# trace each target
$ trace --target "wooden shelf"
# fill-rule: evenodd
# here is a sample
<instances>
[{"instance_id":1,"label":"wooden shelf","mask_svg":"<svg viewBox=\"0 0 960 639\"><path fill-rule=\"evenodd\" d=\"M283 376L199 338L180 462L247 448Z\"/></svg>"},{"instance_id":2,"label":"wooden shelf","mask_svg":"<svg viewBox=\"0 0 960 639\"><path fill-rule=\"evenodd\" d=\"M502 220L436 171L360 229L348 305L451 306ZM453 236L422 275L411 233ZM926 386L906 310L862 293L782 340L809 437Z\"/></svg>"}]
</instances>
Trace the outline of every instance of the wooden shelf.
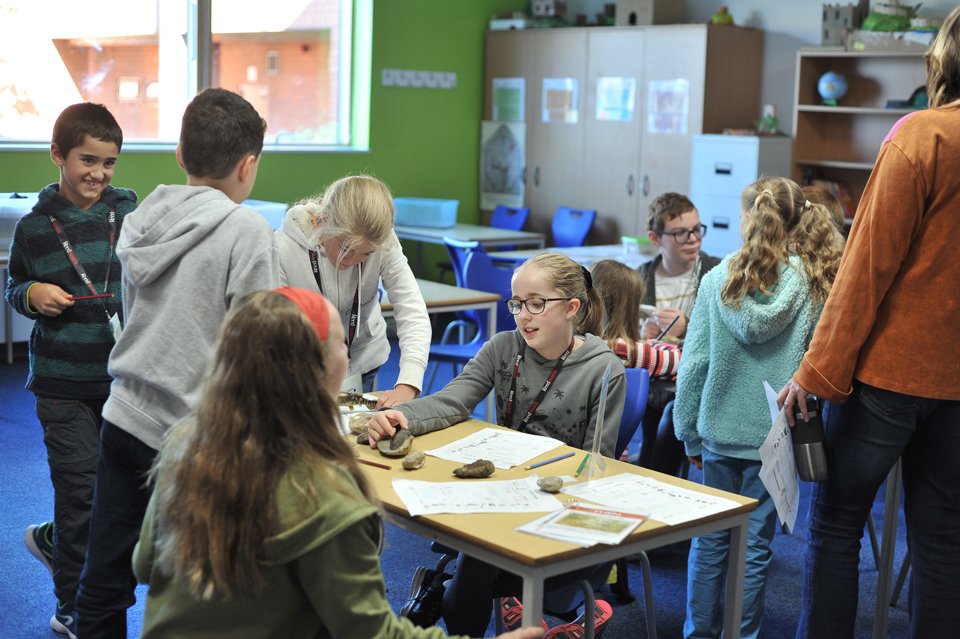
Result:
<instances>
[{"instance_id":1,"label":"wooden shelf","mask_svg":"<svg viewBox=\"0 0 960 639\"><path fill-rule=\"evenodd\" d=\"M794 164L810 167L835 168L840 169L861 170L872 171L875 164L874 162L861 162L835 161L816 159L794 158Z\"/></svg>"},{"instance_id":2,"label":"wooden shelf","mask_svg":"<svg viewBox=\"0 0 960 639\"><path fill-rule=\"evenodd\" d=\"M926 85L924 54L913 52L872 52L801 49L798 53L795 79L793 179L801 184L805 177L845 183L857 205L872 171L883 141L898 119L918 109L912 108L885 108L890 100L906 100L918 87ZM846 77L848 89L839 106L823 106L817 88L819 79L829 71Z\"/></svg>"},{"instance_id":3,"label":"wooden shelf","mask_svg":"<svg viewBox=\"0 0 960 639\"><path fill-rule=\"evenodd\" d=\"M885 115L894 116L898 118L919 109L911 108L893 108L871 107L857 107L813 105L798 104L796 108L800 112L859 115Z\"/></svg>"}]
</instances>

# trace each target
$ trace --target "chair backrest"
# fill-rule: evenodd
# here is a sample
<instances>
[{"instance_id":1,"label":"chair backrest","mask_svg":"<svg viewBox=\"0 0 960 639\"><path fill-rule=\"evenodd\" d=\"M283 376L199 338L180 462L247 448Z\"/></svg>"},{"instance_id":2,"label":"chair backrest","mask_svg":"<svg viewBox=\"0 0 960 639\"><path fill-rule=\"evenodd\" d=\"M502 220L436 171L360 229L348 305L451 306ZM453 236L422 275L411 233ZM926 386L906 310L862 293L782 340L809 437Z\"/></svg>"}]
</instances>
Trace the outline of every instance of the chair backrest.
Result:
<instances>
[{"instance_id":1,"label":"chair backrest","mask_svg":"<svg viewBox=\"0 0 960 639\"><path fill-rule=\"evenodd\" d=\"M575 247L583 245L596 217L596 210L580 210L562 206L557 209L552 221L551 228L555 247Z\"/></svg>"},{"instance_id":2,"label":"chair backrest","mask_svg":"<svg viewBox=\"0 0 960 639\"><path fill-rule=\"evenodd\" d=\"M529 207L517 208L513 208L502 205L497 205L493 211L490 221L490 226L492 227L514 231L521 231L526 222L530 212Z\"/></svg>"},{"instance_id":3,"label":"chair backrest","mask_svg":"<svg viewBox=\"0 0 960 639\"><path fill-rule=\"evenodd\" d=\"M467 288L464 277L466 259L469 254L474 251L485 252L485 250L480 242L474 241L462 241L454 239L448 236L444 236L443 241L447 249L453 269L457 286L463 288Z\"/></svg>"},{"instance_id":4,"label":"chair backrest","mask_svg":"<svg viewBox=\"0 0 960 639\"><path fill-rule=\"evenodd\" d=\"M467 259L465 271L466 275L466 288L500 294L504 301L512 296L511 281L517 263L512 260L500 260L493 258L488 253L475 251L470 253ZM514 319L507 309L505 303L501 302L497 304L497 331L511 330L517 327ZM487 329L487 313L477 311L478 323L481 335L485 337Z\"/></svg>"},{"instance_id":5,"label":"chair backrest","mask_svg":"<svg viewBox=\"0 0 960 639\"><path fill-rule=\"evenodd\" d=\"M646 406L649 387L649 370L642 368L626 368L626 398L617 441L614 453L616 459L618 459L634 435L642 420Z\"/></svg>"}]
</instances>

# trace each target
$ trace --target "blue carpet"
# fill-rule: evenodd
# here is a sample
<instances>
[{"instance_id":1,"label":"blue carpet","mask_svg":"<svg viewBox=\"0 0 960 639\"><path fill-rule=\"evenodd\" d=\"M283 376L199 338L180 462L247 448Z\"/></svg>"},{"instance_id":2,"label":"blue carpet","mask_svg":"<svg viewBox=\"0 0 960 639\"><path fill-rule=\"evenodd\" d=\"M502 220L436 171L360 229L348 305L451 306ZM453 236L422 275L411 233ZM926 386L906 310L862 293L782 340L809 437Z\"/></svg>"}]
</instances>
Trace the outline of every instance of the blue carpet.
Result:
<instances>
[{"instance_id":1,"label":"blue carpet","mask_svg":"<svg viewBox=\"0 0 960 639\"><path fill-rule=\"evenodd\" d=\"M23 531L29 524L43 522L52 516L52 493L41 431L35 415L33 395L22 388L27 374L26 352L18 348L16 362L10 366L0 363L0 564L0 638L59 638L48 626L54 605L51 578L45 569L23 546ZM785 639L794 637L800 609L803 553L809 536L805 524L809 501L810 486L802 483L801 510L796 531L791 535L778 533L773 543L774 558L769 571L764 624L760 634L762 638ZM658 550L650 554L658 633L661 639L681 638L685 606L687 556L685 547ZM398 612L409 595L410 580L417 565L434 565L440 557L430 551L428 541L388 524L382 561L391 606ZM642 601L642 582L638 564L630 562L630 582L638 601L621 605L605 586L601 594L614 607L614 614L603 637L607 639L647 637ZM860 605L856 637L865 639L871 637L875 604L877 575L869 543L865 538L861 555ZM907 635L906 589L896 606L890 609L890 638ZM399 351L394 340L390 360L380 371L380 388L392 387L398 373ZM130 638L138 635L146 590L142 587L137 591L138 603L128 613ZM899 568L906 546L901 508L895 567ZM434 385L437 389L451 378L450 365L442 365ZM874 508L878 530L882 527L883 487ZM690 480L700 482L701 476L693 469ZM552 626L560 621L547 618Z\"/></svg>"}]
</instances>

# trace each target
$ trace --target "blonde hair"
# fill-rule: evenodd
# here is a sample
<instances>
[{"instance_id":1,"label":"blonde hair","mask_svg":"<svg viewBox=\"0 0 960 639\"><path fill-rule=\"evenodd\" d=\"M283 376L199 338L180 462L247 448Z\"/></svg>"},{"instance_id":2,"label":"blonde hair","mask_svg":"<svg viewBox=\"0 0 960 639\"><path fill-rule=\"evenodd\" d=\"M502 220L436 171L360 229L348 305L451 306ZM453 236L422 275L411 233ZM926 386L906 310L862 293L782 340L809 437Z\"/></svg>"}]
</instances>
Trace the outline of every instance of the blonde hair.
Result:
<instances>
[{"instance_id":1,"label":"blonde hair","mask_svg":"<svg viewBox=\"0 0 960 639\"><path fill-rule=\"evenodd\" d=\"M756 290L765 295L771 295L779 281L781 264L788 263L791 244L803 263L814 298L822 302L826 299L838 266L843 247L843 240L833 223L829 213L823 206L807 201L799 185L789 179L777 177L764 177L744 189L741 200L741 211L750 213L743 230L744 244L730 260L728 274L721 288L721 299L724 304L738 311L740 302L751 291ZM816 243L825 242L825 247Z\"/></svg>"},{"instance_id":2,"label":"blonde hair","mask_svg":"<svg viewBox=\"0 0 960 639\"><path fill-rule=\"evenodd\" d=\"M172 428L155 462L153 478L158 506L156 540L159 566L198 599L207 600L216 595L227 599L259 592L264 583L261 565L264 540L276 534L279 521L276 497L279 484L295 459L304 461L310 478L304 487L288 478L305 502L317 503L312 474L319 473L346 494L353 494L337 480L337 467L344 468L355 480L365 499L372 500L372 490L347 441L339 434L340 410L327 382L328 355L309 319L292 300L274 291L263 291L246 296L234 305L221 328L217 347L205 380L199 408Z\"/></svg>"},{"instance_id":3,"label":"blonde hair","mask_svg":"<svg viewBox=\"0 0 960 639\"><path fill-rule=\"evenodd\" d=\"M605 313L605 322L602 337L612 349L620 339L627 343L629 360L634 359L636 344L640 339L640 316L639 307L645 292L645 284L638 271L614 260L601 260L590 267L594 286L601 297Z\"/></svg>"},{"instance_id":4,"label":"blonde hair","mask_svg":"<svg viewBox=\"0 0 960 639\"><path fill-rule=\"evenodd\" d=\"M302 228L313 227L312 243L319 245L329 239L341 237L344 241L344 250L350 250L367 241L375 251L392 248L395 210L391 192L383 182L371 176L357 175L342 178L328 186L321 197L299 201L291 210Z\"/></svg>"},{"instance_id":5,"label":"blonde hair","mask_svg":"<svg viewBox=\"0 0 960 639\"><path fill-rule=\"evenodd\" d=\"M603 304L599 294L592 282L592 276L587 269L566 256L558 253L542 253L534 256L522 263L516 270L514 276L530 266L536 266L540 275L546 283L553 287L565 298L578 299L581 305L576 317L574 332L582 335L589 333L600 336L603 330L604 320Z\"/></svg>"},{"instance_id":6,"label":"blonde hair","mask_svg":"<svg viewBox=\"0 0 960 639\"><path fill-rule=\"evenodd\" d=\"M960 99L960 7L956 7L947 17L929 49L924 55L926 63L928 103L930 108L944 107Z\"/></svg>"},{"instance_id":7,"label":"blonde hair","mask_svg":"<svg viewBox=\"0 0 960 639\"><path fill-rule=\"evenodd\" d=\"M828 212L838 230L842 233L845 225L845 220L843 206L839 199L827 189L821 186L814 185L802 186L802 191L807 200L814 204L818 204L824 207Z\"/></svg>"}]
</instances>

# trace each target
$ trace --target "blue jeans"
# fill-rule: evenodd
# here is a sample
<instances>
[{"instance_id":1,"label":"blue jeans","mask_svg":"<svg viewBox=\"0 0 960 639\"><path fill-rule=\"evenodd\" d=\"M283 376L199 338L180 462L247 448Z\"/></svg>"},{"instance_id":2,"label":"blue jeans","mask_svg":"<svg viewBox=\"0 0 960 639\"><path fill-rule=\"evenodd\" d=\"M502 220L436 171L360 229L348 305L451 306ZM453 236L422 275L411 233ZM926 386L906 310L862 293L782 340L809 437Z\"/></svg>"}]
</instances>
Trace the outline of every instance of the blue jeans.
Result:
<instances>
[{"instance_id":1,"label":"blue jeans","mask_svg":"<svg viewBox=\"0 0 960 639\"><path fill-rule=\"evenodd\" d=\"M380 366L373 369L362 374L362 390L364 393L376 391L377 376Z\"/></svg>"},{"instance_id":2,"label":"blue jeans","mask_svg":"<svg viewBox=\"0 0 960 639\"><path fill-rule=\"evenodd\" d=\"M132 553L137 542L151 491L144 483L157 451L105 419L101 432L101 450L96 475L87 554L76 602L78 638L124 639L127 635L126 612L136 601L134 593L136 582L132 569Z\"/></svg>"},{"instance_id":3,"label":"blue jeans","mask_svg":"<svg viewBox=\"0 0 960 639\"><path fill-rule=\"evenodd\" d=\"M865 524L880 486L899 457L902 461L907 540L912 562L912 577L909 596L910 636L920 638L954 636L960 626L960 448L960 402L915 397L855 382L848 402L831 406L825 425L829 476L814 489L810 528L811 534L804 573L803 606L797 638L853 637L857 612L859 552Z\"/></svg>"},{"instance_id":4,"label":"blue jeans","mask_svg":"<svg viewBox=\"0 0 960 639\"><path fill-rule=\"evenodd\" d=\"M741 630L741 639L757 638L763 616L767 572L772 556L770 545L774 537L777 516L774 503L759 477L760 461L740 459L717 454L704 448L702 452L704 485L759 500L759 507L750 513ZM685 639L719 638L723 628L723 613L721 597L725 582L729 552L729 530L724 530L697 537L692 542L689 558L687 600L687 614L683 630Z\"/></svg>"},{"instance_id":5,"label":"blue jeans","mask_svg":"<svg viewBox=\"0 0 960 639\"><path fill-rule=\"evenodd\" d=\"M63 399L37 396L36 411L44 433L43 438L47 451L47 456L54 493L53 570L54 593L61 602L74 604L85 559L88 541L89 524L99 452L99 435L102 409L105 399Z\"/></svg>"}]
</instances>

